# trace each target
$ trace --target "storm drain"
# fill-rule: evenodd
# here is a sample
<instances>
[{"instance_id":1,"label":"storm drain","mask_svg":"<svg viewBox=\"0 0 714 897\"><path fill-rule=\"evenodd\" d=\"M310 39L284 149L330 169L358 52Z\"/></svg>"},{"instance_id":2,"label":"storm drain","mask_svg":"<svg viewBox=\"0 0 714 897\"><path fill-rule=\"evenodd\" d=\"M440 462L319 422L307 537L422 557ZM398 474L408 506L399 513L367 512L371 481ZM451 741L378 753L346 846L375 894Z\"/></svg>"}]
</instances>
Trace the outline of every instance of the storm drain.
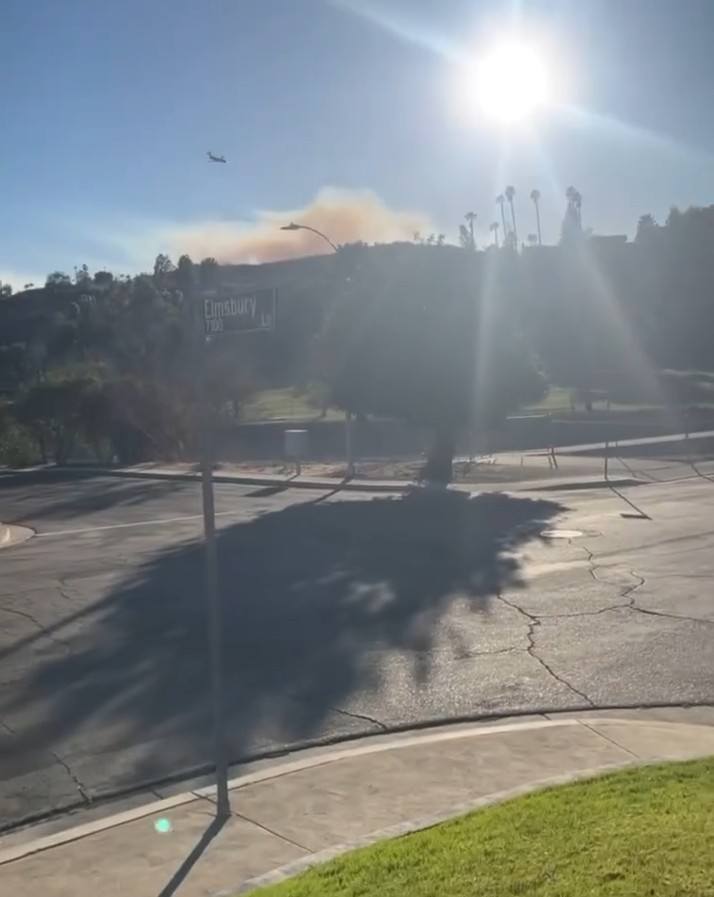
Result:
<instances>
[{"instance_id":1,"label":"storm drain","mask_svg":"<svg viewBox=\"0 0 714 897\"><path fill-rule=\"evenodd\" d=\"M587 533L583 531L574 529L548 529L541 531L541 537L548 539L564 539L566 540L580 538L589 535L597 535L593 533Z\"/></svg>"}]
</instances>

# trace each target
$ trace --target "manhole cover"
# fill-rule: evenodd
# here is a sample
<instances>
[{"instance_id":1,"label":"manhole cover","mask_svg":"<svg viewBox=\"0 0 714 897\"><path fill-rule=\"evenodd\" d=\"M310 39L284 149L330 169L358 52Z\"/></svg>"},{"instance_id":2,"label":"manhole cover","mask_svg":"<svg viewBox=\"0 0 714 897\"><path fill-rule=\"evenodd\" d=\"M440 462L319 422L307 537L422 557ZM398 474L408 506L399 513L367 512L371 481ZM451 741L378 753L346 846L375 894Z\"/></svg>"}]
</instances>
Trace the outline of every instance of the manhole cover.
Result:
<instances>
[{"instance_id":1,"label":"manhole cover","mask_svg":"<svg viewBox=\"0 0 714 897\"><path fill-rule=\"evenodd\" d=\"M34 530L27 527L14 525L8 525L0 524L0 549L24 542L32 538L35 534Z\"/></svg>"},{"instance_id":2,"label":"manhole cover","mask_svg":"<svg viewBox=\"0 0 714 897\"><path fill-rule=\"evenodd\" d=\"M582 531L573 529L548 529L541 532L541 537L548 539L573 539L585 536L587 534Z\"/></svg>"}]
</instances>

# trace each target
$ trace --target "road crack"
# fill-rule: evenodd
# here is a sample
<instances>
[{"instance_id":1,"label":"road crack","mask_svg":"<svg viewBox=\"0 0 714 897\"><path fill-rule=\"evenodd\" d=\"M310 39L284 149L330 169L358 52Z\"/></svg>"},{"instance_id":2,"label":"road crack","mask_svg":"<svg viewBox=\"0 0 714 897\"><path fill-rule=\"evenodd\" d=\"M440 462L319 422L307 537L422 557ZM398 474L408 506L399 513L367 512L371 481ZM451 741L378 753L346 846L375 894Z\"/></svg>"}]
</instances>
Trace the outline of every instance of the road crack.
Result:
<instances>
[{"instance_id":1,"label":"road crack","mask_svg":"<svg viewBox=\"0 0 714 897\"><path fill-rule=\"evenodd\" d=\"M659 617L676 620L710 625L714 625L714 620L670 613L662 611L647 609L633 603L626 608L633 612L651 616Z\"/></svg>"},{"instance_id":2,"label":"road crack","mask_svg":"<svg viewBox=\"0 0 714 897\"><path fill-rule=\"evenodd\" d=\"M584 612L570 615L551 615L563 617L592 616L612 610L622 609L645 615L705 624L714 625L714 620L644 608L636 603L635 593L647 583L645 577L633 570L628 570L628 575L637 581L632 585L621 587L597 576L597 571L604 566L597 563L595 554L586 546L577 546L586 553L589 566L589 571L591 575L598 583L621 588L620 597L626 600L622 603L612 605L594 612Z\"/></svg>"},{"instance_id":3,"label":"road crack","mask_svg":"<svg viewBox=\"0 0 714 897\"><path fill-rule=\"evenodd\" d=\"M0 612L18 616L27 620L37 627L49 640L58 645L68 652L70 651L69 646L63 641L54 636L45 626L30 613L13 608L4 606L0 606Z\"/></svg>"},{"instance_id":4,"label":"road crack","mask_svg":"<svg viewBox=\"0 0 714 897\"><path fill-rule=\"evenodd\" d=\"M385 732L389 732L389 727L377 719L368 715L351 712L338 707L331 707L330 709L339 714L354 719L370 723Z\"/></svg>"},{"instance_id":5,"label":"road crack","mask_svg":"<svg viewBox=\"0 0 714 897\"><path fill-rule=\"evenodd\" d=\"M62 759L59 755L54 752L50 751L50 755L56 760L59 765L63 767L76 786L79 793L85 803L89 804L92 802L80 780L75 775L67 762Z\"/></svg>"},{"instance_id":6,"label":"road crack","mask_svg":"<svg viewBox=\"0 0 714 897\"><path fill-rule=\"evenodd\" d=\"M527 653L542 666L551 677L584 700L589 706L596 707L595 703L588 696L573 685L566 679L555 671L551 665L538 653L535 641L535 632L543 624L539 617L527 611L514 602L505 598L500 592L495 595L499 600L519 613L528 620L527 638L528 642Z\"/></svg>"}]
</instances>

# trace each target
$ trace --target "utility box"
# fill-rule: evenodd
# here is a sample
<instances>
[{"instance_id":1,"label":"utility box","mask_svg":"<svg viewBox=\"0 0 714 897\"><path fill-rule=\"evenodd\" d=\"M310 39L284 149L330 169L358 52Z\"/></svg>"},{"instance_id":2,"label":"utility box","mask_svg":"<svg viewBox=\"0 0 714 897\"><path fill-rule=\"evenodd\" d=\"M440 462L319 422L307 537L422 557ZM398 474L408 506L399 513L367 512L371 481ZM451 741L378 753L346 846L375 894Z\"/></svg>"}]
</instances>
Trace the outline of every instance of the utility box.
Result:
<instances>
[{"instance_id":1,"label":"utility box","mask_svg":"<svg viewBox=\"0 0 714 897\"><path fill-rule=\"evenodd\" d=\"M284 430L284 454L286 458L294 461L299 474L300 472L301 461L307 456L308 440L308 431L303 429Z\"/></svg>"}]
</instances>

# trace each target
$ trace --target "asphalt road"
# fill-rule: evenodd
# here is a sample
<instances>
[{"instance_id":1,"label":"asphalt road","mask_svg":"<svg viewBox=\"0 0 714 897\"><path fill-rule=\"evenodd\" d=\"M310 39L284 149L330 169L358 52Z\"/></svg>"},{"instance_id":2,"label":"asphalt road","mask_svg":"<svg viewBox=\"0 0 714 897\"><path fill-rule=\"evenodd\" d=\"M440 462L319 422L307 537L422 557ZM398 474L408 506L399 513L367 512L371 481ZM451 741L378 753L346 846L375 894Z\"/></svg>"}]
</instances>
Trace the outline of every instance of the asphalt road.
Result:
<instances>
[{"instance_id":1,"label":"asphalt road","mask_svg":"<svg viewBox=\"0 0 714 897\"><path fill-rule=\"evenodd\" d=\"M714 480L703 477L631 488L621 495L608 490L531 495L419 495L406 498L217 485L231 755L233 760L317 739L332 739L440 718L590 706L714 702ZM38 535L28 543L0 551L0 826L200 767L211 760L211 731L200 538L200 489L193 483L39 476L22 478L0 477L0 519L32 526Z\"/></svg>"}]
</instances>

